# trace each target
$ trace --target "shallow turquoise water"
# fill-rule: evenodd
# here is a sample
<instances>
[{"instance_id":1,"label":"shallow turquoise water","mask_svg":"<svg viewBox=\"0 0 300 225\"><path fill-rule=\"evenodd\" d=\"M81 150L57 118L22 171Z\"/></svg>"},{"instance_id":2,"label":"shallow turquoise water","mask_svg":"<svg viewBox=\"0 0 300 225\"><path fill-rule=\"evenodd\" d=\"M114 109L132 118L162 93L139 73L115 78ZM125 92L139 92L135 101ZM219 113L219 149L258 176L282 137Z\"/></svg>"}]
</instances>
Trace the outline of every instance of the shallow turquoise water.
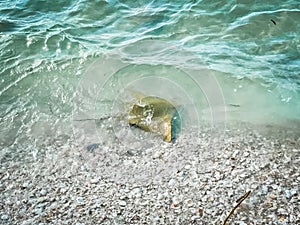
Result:
<instances>
[{"instance_id":1,"label":"shallow turquoise water","mask_svg":"<svg viewBox=\"0 0 300 225\"><path fill-rule=\"evenodd\" d=\"M118 100L120 88L140 89L145 81L146 86L137 91L143 91L152 81L143 80L140 76L149 77L153 73L157 76L154 88L147 88L146 92L150 94L160 89L156 94L179 101L180 104L193 105L190 114L197 114L197 124L206 119L210 120L215 111L227 121L238 120L263 124L278 123L290 126L300 119L300 9L298 0L283 1L204 1L116 1L87 0L71 1L13 0L0 2L0 108L1 121L0 144L4 149L28 146L32 149L48 145L46 140L69 139L73 131L72 121L75 114L78 118L97 117L101 109L105 115L104 98L99 92L101 88L112 89L110 97ZM99 83L106 74L102 71L105 66L113 68L108 75L113 77L110 81L114 81L114 74L126 75L126 69L119 68L124 61L129 68L131 79L109 84ZM201 84L207 83L207 76L212 76L218 80L210 86L200 87L202 94L198 95L199 90L194 90L191 81L186 81L185 73L189 74L191 70ZM89 83L91 68L105 60L109 60L93 75L98 79L93 90L89 93L93 85ZM208 90L214 90L222 94L223 99L214 101ZM174 74L167 82L162 80L163 86L158 80L170 73ZM110 62L109 58L119 58L117 63ZM119 102L126 101L125 93ZM80 89L82 84L89 85Z\"/></svg>"}]
</instances>

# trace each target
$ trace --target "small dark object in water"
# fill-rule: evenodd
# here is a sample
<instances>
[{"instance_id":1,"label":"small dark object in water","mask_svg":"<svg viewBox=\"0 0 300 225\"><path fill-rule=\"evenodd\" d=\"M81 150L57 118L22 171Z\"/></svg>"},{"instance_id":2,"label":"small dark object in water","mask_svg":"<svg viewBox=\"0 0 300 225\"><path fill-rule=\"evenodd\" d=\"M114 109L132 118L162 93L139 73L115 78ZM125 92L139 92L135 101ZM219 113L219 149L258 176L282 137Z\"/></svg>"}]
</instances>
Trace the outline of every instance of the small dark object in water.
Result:
<instances>
[{"instance_id":1,"label":"small dark object in water","mask_svg":"<svg viewBox=\"0 0 300 225\"><path fill-rule=\"evenodd\" d=\"M276 24L276 23L272 18L271 21L272 21L275 26Z\"/></svg>"},{"instance_id":2,"label":"small dark object in water","mask_svg":"<svg viewBox=\"0 0 300 225\"><path fill-rule=\"evenodd\" d=\"M93 151L98 148L99 148L100 144L95 143L90 145L89 145L86 147L88 151L92 152Z\"/></svg>"},{"instance_id":3,"label":"small dark object in water","mask_svg":"<svg viewBox=\"0 0 300 225\"><path fill-rule=\"evenodd\" d=\"M240 107L240 105L238 104L229 104L230 106L235 107Z\"/></svg>"}]
</instances>

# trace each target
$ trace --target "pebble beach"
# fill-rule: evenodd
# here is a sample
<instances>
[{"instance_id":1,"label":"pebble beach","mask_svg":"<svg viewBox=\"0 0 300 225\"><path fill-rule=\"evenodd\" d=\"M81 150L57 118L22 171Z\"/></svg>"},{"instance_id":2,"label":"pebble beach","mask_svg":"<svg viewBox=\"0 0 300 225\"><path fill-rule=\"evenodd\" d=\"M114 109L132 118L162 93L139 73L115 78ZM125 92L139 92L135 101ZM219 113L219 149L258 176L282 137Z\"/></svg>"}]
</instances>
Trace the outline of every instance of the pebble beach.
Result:
<instances>
[{"instance_id":1,"label":"pebble beach","mask_svg":"<svg viewBox=\"0 0 300 225\"><path fill-rule=\"evenodd\" d=\"M226 127L223 137L215 139L205 130L200 134L202 138L193 139L193 131L184 130L175 143L165 143L154 137L154 141L159 144L135 152L129 151L129 147L116 142L114 146L104 146L100 144L91 151L85 147L74 144L71 148L60 147L60 140L53 140L54 150L45 149L36 156L21 151L16 154L2 154L0 173L0 224L35 224L39 225L62 224L86 225L93 224L222 224L241 196L250 191L250 195L237 207L228 219L226 224L300 224L300 197L299 193L300 173L300 136L298 131L274 126L262 126L247 124Z\"/></svg>"},{"instance_id":2,"label":"pebble beach","mask_svg":"<svg viewBox=\"0 0 300 225\"><path fill-rule=\"evenodd\" d=\"M223 1L113 0L63 0L54 2L43 0L11 0L0 2L0 225L93 225L100 224L115 225L132 224L183 225L188 224L229 225L300 225L300 59L299 0L279 1ZM172 105L172 121L169 112L159 114L168 118L166 140L176 142L166 143L163 138L136 128L140 123L129 121L134 104L144 107L140 100L148 97L164 99ZM146 110L146 120L146 125L154 121L154 110ZM166 128L156 121L151 131L160 131ZM178 134L174 125L175 117L179 119Z\"/></svg>"}]
</instances>

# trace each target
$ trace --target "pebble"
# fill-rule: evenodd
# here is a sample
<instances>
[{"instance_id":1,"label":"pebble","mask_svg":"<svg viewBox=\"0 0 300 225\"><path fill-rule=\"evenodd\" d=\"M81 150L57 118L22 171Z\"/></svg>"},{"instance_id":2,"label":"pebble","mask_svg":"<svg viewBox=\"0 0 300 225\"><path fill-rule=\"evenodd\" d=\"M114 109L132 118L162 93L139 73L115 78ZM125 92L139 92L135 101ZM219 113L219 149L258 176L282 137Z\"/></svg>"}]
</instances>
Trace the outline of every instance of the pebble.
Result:
<instances>
[{"instance_id":1,"label":"pebble","mask_svg":"<svg viewBox=\"0 0 300 225\"><path fill-rule=\"evenodd\" d=\"M217 181L220 180L222 175L221 174L219 171L216 171L215 175L214 173L214 176Z\"/></svg>"},{"instance_id":2,"label":"pebble","mask_svg":"<svg viewBox=\"0 0 300 225\"><path fill-rule=\"evenodd\" d=\"M185 165L184 167L186 170L190 170L191 166L192 165L187 164L189 165Z\"/></svg>"},{"instance_id":3,"label":"pebble","mask_svg":"<svg viewBox=\"0 0 300 225\"><path fill-rule=\"evenodd\" d=\"M60 188L59 192L60 190L60 193L64 194L68 191L67 190L66 188Z\"/></svg>"},{"instance_id":4,"label":"pebble","mask_svg":"<svg viewBox=\"0 0 300 225\"><path fill-rule=\"evenodd\" d=\"M283 208L279 208L277 211L278 214L283 215L288 215L287 211Z\"/></svg>"},{"instance_id":5,"label":"pebble","mask_svg":"<svg viewBox=\"0 0 300 225\"><path fill-rule=\"evenodd\" d=\"M169 188L170 187L174 186L176 182L175 179L170 179L168 183Z\"/></svg>"},{"instance_id":6,"label":"pebble","mask_svg":"<svg viewBox=\"0 0 300 225\"><path fill-rule=\"evenodd\" d=\"M22 188L26 188L30 185L28 184L30 183L26 182L22 184Z\"/></svg>"},{"instance_id":7,"label":"pebble","mask_svg":"<svg viewBox=\"0 0 300 225\"><path fill-rule=\"evenodd\" d=\"M199 217L201 216L192 216L191 219L191 221L195 221L201 218Z\"/></svg>"},{"instance_id":8,"label":"pebble","mask_svg":"<svg viewBox=\"0 0 300 225\"><path fill-rule=\"evenodd\" d=\"M161 156L161 152L158 151L154 152L154 153L152 157L154 159L156 159L160 157Z\"/></svg>"},{"instance_id":9,"label":"pebble","mask_svg":"<svg viewBox=\"0 0 300 225\"><path fill-rule=\"evenodd\" d=\"M17 166L9 178L16 184L10 188L4 184L0 194L4 203L0 224L6 224L16 218L15 224L37 224L42 225L41 218L47 215L47 224L71 224L78 225L99 223L104 224L150 224L152 220L157 224L182 224L186 223L220 224L236 202L247 189L252 191L250 197L244 200L242 208L231 218L234 223L242 225L249 224L270 224L274 225L297 224L300 213L297 204L299 200L299 173L292 173L300 162L295 161L295 165L281 163L286 159L278 157L271 147L268 139L262 143L263 147L258 147L254 139L252 144L247 143L243 144L239 135L235 135L232 143L228 142L230 146L225 151L222 142L218 153L218 146L208 159L202 152L206 152L214 148L201 140L197 140L197 145L193 142L185 143L183 139L178 142L177 147L168 144L168 148L162 149L154 144L153 151L140 151L138 155L131 155L126 168L118 168L120 161L128 160L128 154L121 155L126 149L109 147L109 151L114 156L108 159L108 166L112 171L107 172L100 160L102 156L95 151L95 155L89 155L92 159L79 157L78 151L68 151L64 158L58 157L61 161L52 166L63 167L54 174L49 174L49 163L39 165L39 176L35 177L36 187L28 188L32 183L27 181L30 179L19 175L20 171ZM292 153L286 151L287 156L295 160L298 156L299 150ZM141 177L147 172L148 177L141 183L135 180L137 176ZM268 169L265 162L259 162L266 158L261 158L262 151L270 163ZM249 155L245 151L251 145L255 145ZM157 151L159 159L153 159L152 155ZM51 178L46 187L44 177ZM13 218L7 217L13 213L17 214ZM80 171L82 164L87 168ZM234 152L236 159L230 159ZM174 158L165 157L168 153ZM130 166L134 166L134 175ZM275 162L278 166L271 168ZM211 138L208 134L203 138ZM68 166L72 166L72 170L68 170ZM289 151L289 144L285 147ZM254 166L256 171L252 173ZM243 160L248 155L247 159Z\"/></svg>"},{"instance_id":10,"label":"pebble","mask_svg":"<svg viewBox=\"0 0 300 225\"><path fill-rule=\"evenodd\" d=\"M271 194L268 196L272 199L276 199L278 197L274 194Z\"/></svg>"},{"instance_id":11,"label":"pebble","mask_svg":"<svg viewBox=\"0 0 300 225\"><path fill-rule=\"evenodd\" d=\"M262 192L263 194L267 194L268 192L268 186L264 185L262 187Z\"/></svg>"},{"instance_id":12,"label":"pebble","mask_svg":"<svg viewBox=\"0 0 300 225\"><path fill-rule=\"evenodd\" d=\"M249 152L245 152L244 155L244 157L246 157L250 156L250 153Z\"/></svg>"},{"instance_id":13,"label":"pebble","mask_svg":"<svg viewBox=\"0 0 300 225\"><path fill-rule=\"evenodd\" d=\"M214 196L209 196L207 200L210 202L213 202L215 200Z\"/></svg>"},{"instance_id":14,"label":"pebble","mask_svg":"<svg viewBox=\"0 0 300 225\"><path fill-rule=\"evenodd\" d=\"M87 150L91 152L92 152L100 147L100 144L96 143L95 144L91 144L86 147Z\"/></svg>"},{"instance_id":15,"label":"pebble","mask_svg":"<svg viewBox=\"0 0 300 225\"><path fill-rule=\"evenodd\" d=\"M121 207L125 207L127 205L126 201L119 201L120 208Z\"/></svg>"},{"instance_id":16,"label":"pebble","mask_svg":"<svg viewBox=\"0 0 300 225\"><path fill-rule=\"evenodd\" d=\"M6 214L4 214L1 216L1 220L8 220L9 218L10 217Z\"/></svg>"},{"instance_id":17,"label":"pebble","mask_svg":"<svg viewBox=\"0 0 300 225\"><path fill-rule=\"evenodd\" d=\"M76 198L77 205L81 206L84 205L85 205L85 199L82 197L77 197L77 200Z\"/></svg>"},{"instance_id":18,"label":"pebble","mask_svg":"<svg viewBox=\"0 0 300 225\"><path fill-rule=\"evenodd\" d=\"M6 205L12 205L13 203L13 202L9 200L11 199L7 199L5 202Z\"/></svg>"},{"instance_id":19,"label":"pebble","mask_svg":"<svg viewBox=\"0 0 300 225\"><path fill-rule=\"evenodd\" d=\"M41 196L45 196L47 193L47 191L43 189L40 191Z\"/></svg>"},{"instance_id":20,"label":"pebble","mask_svg":"<svg viewBox=\"0 0 300 225\"><path fill-rule=\"evenodd\" d=\"M284 191L286 198L289 198L287 199L291 198L292 195L290 190L286 190Z\"/></svg>"},{"instance_id":21,"label":"pebble","mask_svg":"<svg viewBox=\"0 0 300 225\"><path fill-rule=\"evenodd\" d=\"M238 224L241 225L247 225L245 222L241 221L237 221Z\"/></svg>"},{"instance_id":22,"label":"pebble","mask_svg":"<svg viewBox=\"0 0 300 225\"><path fill-rule=\"evenodd\" d=\"M41 215L43 213L43 209L41 208L35 208L33 211L33 213L37 215Z\"/></svg>"},{"instance_id":23,"label":"pebble","mask_svg":"<svg viewBox=\"0 0 300 225\"><path fill-rule=\"evenodd\" d=\"M143 195L142 194L141 189L139 188L135 188L131 190L130 195L132 199L132 197L139 198Z\"/></svg>"},{"instance_id":24,"label":"pebble","mask_svg":"<svg viewBox=\"0 0 300 225\"><path fill-rule=\"evenodd\" d=\"M90 180L91 185L92 184L95 184L99 182L99 178L94 178Z\"/></svg>"},{"instance_id":25,"label":"pebble","mask_svg":"<svg viewBox=\"0 0 300 225\"><path fill-rule=\"evenodd\" d=\"M184 202L184 204L188 206L188 207L192 207L194 205L192 199L186 199Z\"/></svg>"},{"instance_id":26,"label":"pebble","mask_svg":"<svg viewBox=\"0 0 300 225\"><path fill-rule=\"evenodd\" d=\"M29 218L31 219L28 219L22 222L21 225L30 225L34 224L34 218Z\"/></svg>"}]
</instances>

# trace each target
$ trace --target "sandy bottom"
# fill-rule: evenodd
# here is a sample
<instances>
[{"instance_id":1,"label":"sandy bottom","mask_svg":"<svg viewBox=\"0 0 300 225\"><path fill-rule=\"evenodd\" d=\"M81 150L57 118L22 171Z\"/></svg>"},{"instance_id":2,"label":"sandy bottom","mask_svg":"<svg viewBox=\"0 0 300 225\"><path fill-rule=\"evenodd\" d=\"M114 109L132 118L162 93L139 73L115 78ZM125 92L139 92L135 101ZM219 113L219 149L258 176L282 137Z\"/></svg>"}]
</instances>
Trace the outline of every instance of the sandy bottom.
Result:
<instances>
[{"instance_id":1,"label":"sandy bottom","mask_svg":"<svg viewBox=\"0 0 300 225\"><path fill-rule=\"evenodd\" d=\"M170 144L162 142L159 137L145 136L143 141L124 142L117 139L109 143L98 143L94 145L81 145L70 140L56 140L50 147L46 145L37 152L29 154L21 150L1 155L0 181L0 224L77 224L209 224L222 224L238 199L247 192L252 192L234 212L230 217L227 224L300 224L300 132L273 126L262 126L246 124L235 124L221 131L217 129L184 130L176 142Z\"/></svg>"}]
</instances>

